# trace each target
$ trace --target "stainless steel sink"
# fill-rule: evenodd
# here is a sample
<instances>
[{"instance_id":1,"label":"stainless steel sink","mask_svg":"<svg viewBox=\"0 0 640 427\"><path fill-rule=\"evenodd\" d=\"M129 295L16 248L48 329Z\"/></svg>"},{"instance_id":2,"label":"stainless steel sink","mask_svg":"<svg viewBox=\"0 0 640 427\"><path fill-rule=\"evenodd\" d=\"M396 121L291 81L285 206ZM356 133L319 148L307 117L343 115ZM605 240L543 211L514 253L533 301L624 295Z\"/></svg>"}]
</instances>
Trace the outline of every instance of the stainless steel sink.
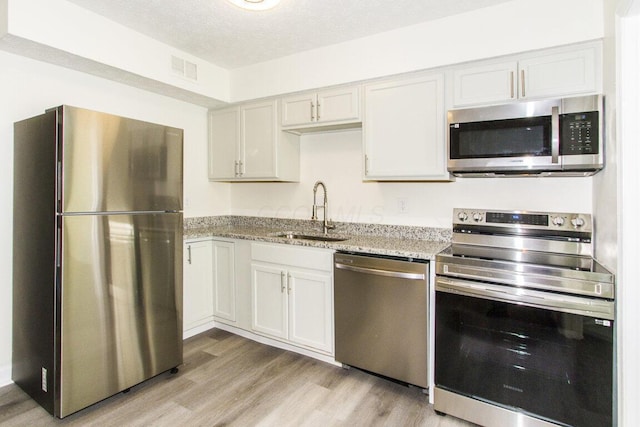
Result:
<instances>
[{"instance_id":1,"label":"stainless steel sink","mask_svg":"<svg viewBox=\"0 0 640 427\"><path fill-rule=\"evenodd\" d=\"M348 239L344 237L325 235L307 234L292 232L282 232L274 234L276 237L280 237L288 239L297 240L309 240L316 241L335 242L344 241Z\"/></svg>"}]
</instances>

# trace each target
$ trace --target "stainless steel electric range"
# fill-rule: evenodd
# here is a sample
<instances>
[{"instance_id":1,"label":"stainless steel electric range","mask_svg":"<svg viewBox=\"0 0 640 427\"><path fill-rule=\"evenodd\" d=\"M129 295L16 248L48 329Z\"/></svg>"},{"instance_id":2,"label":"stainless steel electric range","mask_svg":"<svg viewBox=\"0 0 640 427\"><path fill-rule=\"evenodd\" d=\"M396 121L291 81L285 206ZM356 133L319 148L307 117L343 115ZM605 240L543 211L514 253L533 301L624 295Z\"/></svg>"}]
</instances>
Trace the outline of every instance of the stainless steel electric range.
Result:
<instances>
[{"instance_id":1,"label":"stainless steel electric range","mask_svg":"<svg viewBox=\"0 0 640 427\"><path fill-rule=\"evenodd\" d=\"M448 414L487 426L509 425L528 426L564 425L577 426L611 426L614 422L614 276L593 258L593 225L591 215L583 214L455 209L453 213L453 232L452 245L436 257L435 376L434 409L439 413Z\"/></svg>"}]
</instances>

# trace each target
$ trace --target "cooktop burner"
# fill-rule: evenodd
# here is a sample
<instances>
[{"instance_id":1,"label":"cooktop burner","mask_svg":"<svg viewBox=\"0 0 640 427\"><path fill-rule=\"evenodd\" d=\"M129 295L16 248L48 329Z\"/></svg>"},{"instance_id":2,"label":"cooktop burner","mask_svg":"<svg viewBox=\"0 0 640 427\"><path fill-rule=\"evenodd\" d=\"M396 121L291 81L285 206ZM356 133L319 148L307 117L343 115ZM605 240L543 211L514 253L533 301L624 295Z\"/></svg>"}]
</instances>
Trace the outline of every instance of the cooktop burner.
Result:
<instances>
[{"instance_id":1,"label":"cooktop burner","mask_svg":"<svg viewBox=\"0 0 640 427\"><path fill-rule=\"evenodd\" d=\"M490 211L474 209L454 209L452 245L436 256L436 274L464 279L518 286L564 293L584 295L600 298L614 299L614 276L592 257L592 220L589 214L552 213L514 211Z\"/></svg>"},{"instance_id":2,"label":"cooktop burner","mask_svg":"<svg viewBox=\"0 0 640 427\"><path fill-rule=\"evenodd\" d=\"M453 244L442 253L461 258L475 258L489 260L541 265L566 269L591 272L596 271L601 267L591 256L582 256L568 255L522 250L461 245Z\"/></svg>"}]
</instances>

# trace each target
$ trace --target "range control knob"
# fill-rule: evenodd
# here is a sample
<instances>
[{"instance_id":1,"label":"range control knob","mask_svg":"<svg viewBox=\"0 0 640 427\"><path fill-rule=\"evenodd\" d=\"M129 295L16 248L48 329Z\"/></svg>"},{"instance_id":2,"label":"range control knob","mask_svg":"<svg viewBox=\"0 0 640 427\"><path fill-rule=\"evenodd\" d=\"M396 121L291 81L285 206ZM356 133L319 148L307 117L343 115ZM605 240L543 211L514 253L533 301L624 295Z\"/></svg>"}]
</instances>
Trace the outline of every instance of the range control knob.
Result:
<instances>
[{"instance_id":1,"label":"range control knob","mask_svg":"<svg viewBox=\"0 0 640 427\"><path fill-rule=\"evenodd\" d=\"M463 222L467 220L468 218L468 216L466 212L459 212L458 215L458 219Z\"/></svg>"},{"instance_id":2,"label":"range control knob","mask_svg":"<svg viewBox=\"0 0 640 427\"><path fill-rule=\"evenodd\" d=\"M554 217L552 220L553 225L560 226L564 225L565 220L564 219L563 217L557 216L558 217Z\"/></svg>"},{"instance_id":3,"label":"range control knob","mask_svg":"<svg viewBox=\"0 0 640 427\"><path fill-rule=\"evenodd\" d=\"M475 222L479 222L482 221L483 217L483 215L481 213L477 212L475 213L473 213L472 217Z\"/></svg>"},{"instance_id":4,"label":"range control knob","mask_svg":"<svg viewBox=\"0 0 640 427\"><path fill-rule=\"evenodd\" d=\"M579 217L571 219L571 223L575 228L579 228L585 225L585 222L583 218Z\"/></svg>"}]
</instances>

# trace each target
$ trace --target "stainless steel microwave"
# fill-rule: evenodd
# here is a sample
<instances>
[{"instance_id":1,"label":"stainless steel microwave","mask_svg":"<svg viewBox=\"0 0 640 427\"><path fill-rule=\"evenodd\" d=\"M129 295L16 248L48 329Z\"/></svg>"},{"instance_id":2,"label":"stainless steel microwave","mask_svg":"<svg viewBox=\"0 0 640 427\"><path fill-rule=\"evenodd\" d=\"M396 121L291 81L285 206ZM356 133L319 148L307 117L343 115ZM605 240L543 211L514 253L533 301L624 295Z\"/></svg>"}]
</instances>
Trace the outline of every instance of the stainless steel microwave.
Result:
<instances>
[{"instance_id":1,"label":"stainless steel microwave","mask_svg":"<svg viewBox=\"0 0 640 427\"><path fill-rule=\"evenodd\" d=\"M604 167L603 142L604 101L602 94L578 97L554 99L454 110L448 111L448 171L454 175L482 177L527 175L536 176L554 176L558 175L581 176L592 175Z\"/></svg>"}]
</instances>

